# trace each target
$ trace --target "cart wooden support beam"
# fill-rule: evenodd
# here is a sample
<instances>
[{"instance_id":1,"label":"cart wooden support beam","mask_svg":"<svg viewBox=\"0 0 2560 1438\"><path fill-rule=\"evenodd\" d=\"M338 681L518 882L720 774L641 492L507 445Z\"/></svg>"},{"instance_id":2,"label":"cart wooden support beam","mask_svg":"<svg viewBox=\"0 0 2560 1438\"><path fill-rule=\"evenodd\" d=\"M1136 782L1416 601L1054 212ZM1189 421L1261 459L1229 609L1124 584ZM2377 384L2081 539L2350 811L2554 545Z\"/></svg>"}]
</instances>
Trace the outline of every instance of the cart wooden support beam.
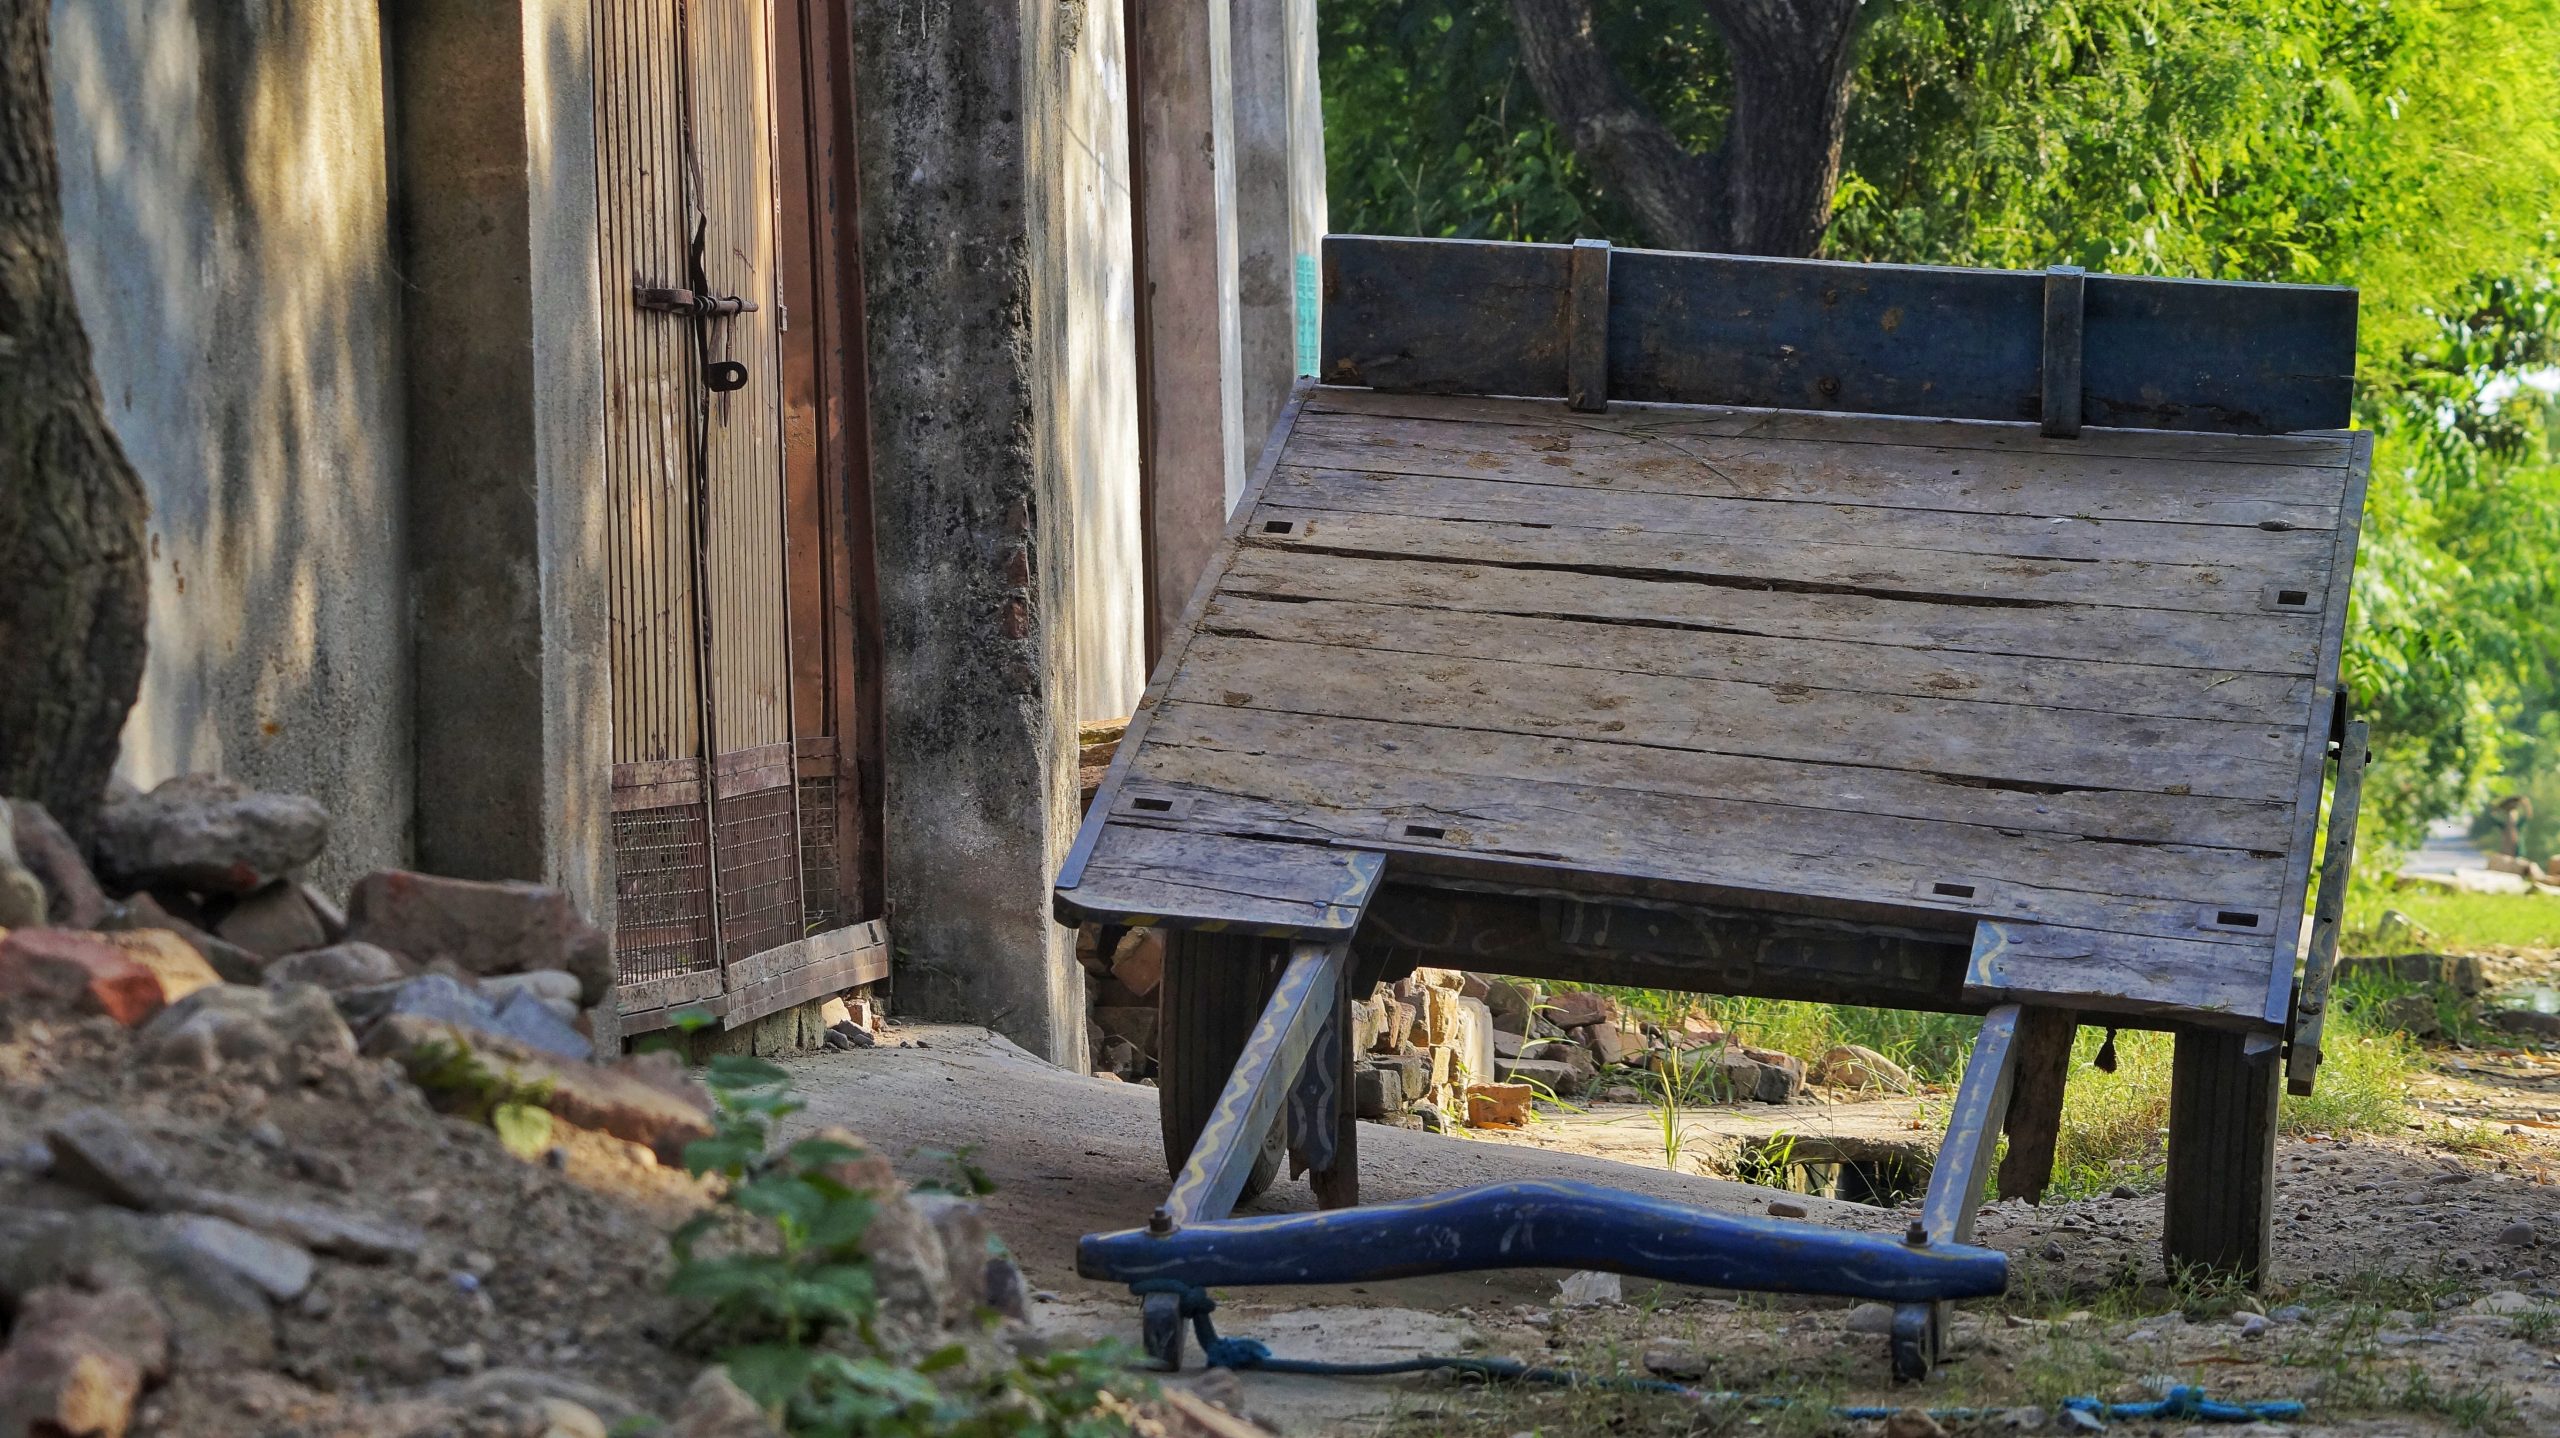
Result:
<instances>
[{"instance_id":1,"label":"cart wooden support beam","mask_svg":"<svg viewBox=\"0 0 2560 1438\"><path fill-rule=\"evenodd\" d=\"M1347 939L1293 942L1290 957L1164 1205L1154 1212L1148 1231L1169 1234L1193 1224L1228 1217L1245 1187L1264 1141L1342 1001L1350 950ZM1150 1356L1171 1369L1180 1367L1182 1317L1175 1296L1152 1293L1142 1301L1142 1339Z\"/></svg>"},{"instance_id":2,"label":"cart wooden support beam","mask_svg":"<svg viewBox=\"0 0 2560 1438\"><path fill-rule=\"evenodd\" d=\"M2366 721L2348 722L2340 744L2312 936L2294 1012L2294 1022L2287 1060L2287 1088L2294 1095L2308 1095L2314 1091L2334 973L2346 891L2351 879L2363 777L2370 743Z\"/></svg>"},{"instance_id":3,"label":"cart wooden support beam","mask_svg":"<svg viewBox=\"0 0 2560 1438\"><path fill-rule=\"evenodd\" d=\"M1915 1243L1971 1245L1975 1220L2010 1103L2020 1041L2022 1007L2013 1003L1995 1008L1986 1016L1969 1059L1912 1236ZM1894 1376L1907 1382L1925 1378L1940 1356L1945 1326L1945 1301L1898 1303L1889 1340Z\"/></svg>"}]
</instances>

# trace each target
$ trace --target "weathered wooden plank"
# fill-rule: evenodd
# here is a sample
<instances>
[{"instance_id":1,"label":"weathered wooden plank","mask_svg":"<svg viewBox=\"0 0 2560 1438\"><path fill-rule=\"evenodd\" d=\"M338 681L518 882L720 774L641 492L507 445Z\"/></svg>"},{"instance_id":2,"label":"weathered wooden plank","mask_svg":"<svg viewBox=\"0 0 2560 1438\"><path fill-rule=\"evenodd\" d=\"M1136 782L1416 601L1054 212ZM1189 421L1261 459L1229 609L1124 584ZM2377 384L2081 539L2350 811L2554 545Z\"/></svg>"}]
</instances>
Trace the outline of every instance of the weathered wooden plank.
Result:
<instances>
[{"instance_id":1,"label":"weathered wooden plank","mask_svg":"<svg viewBox=\"0 0 2560 1438\"><path fill-rule=\"evenodd\" d=\"M1561 396L1565 393L1570 282L1570 246L1502 246L1463 241L1423 241L1411 246L1343 246L1341 236L1326 236L1322 249L1323 308L1319 374L1329 383L1452 393ZM1443 296L1431 303L1444 312L1435 342L1415 352L1402 342L1418 295Z\"/></svg>"},{"instance_id":2,"label":"weathered wooden plank","mask_svg":"<svg viewBox=\"0 0 2560 1438\"><path fill-rule=\"evenodd\" d=\"M1580 239L1572 247L1569 275L1567 375L1566 396L1570 407L1578 412L1605 412L1609 390L1608 345L1611 248L1606 240Z\"/></svg>"},{"instance_id":3,"label":"weathered wooden plank","mask_svg":"<svg viewBox=\"0 0 2560 1438\"><path fill-rule=\"evenodd\" d=\"M1692 631L1510 614L1495 620L1443 610L1330 600L1272 599L1233 593L1216 598L1201 623L1208 634L1343 646L1376 652L1525 661L1626 673L1675 675L1870 694L2027 705L2050 709L2258 724L2300 711L2312 686L2308 678L2089 660L2022 657L1872 643L1720 633L1708 641Z\"/></svg>"},{"instance_id":4,"label":"weathered wooden plank","mask_svg":"<svg viewBox=\"0 0 2560 1438\"><path fill-rule=\"evenodd\" d=\"M1629 399L1996 420L2037 420L2041 411L2042 274L1624 250L1611 255L1609 366L1611 394ZM2091 421L2145 428L2253 433L2340 427L2347 423L2354 362L2354 290L2091 275L2084 314L2083 408ZM1569 247L1331 235L1324 243L1326 302L1323 373L1330 382L1447 393L1562 395L1561 314L1570 282Z\"/></svg>"},{"instance_id":5,"label":"weathered wooden plank","mask_svg":"<svg viewBox=\"0 0 2560 1438\"><path fill-rule=\"evenodd\" d=\"M1790 543L1857 544L2024 558L2213 565L2247 564L2267 573L2326 572L2334 547L2328 528L2284 530L2031 514L1982 514L1816 500L1743 499L1632 487L1550 482L1543 478L1499 479L1287 466L1275 472L1264 502L1296 509L1339 510L1494 523L1554 523L1562 515L1583 528L1729 539L1746 534L1784 535Z\"/></svg>"},{"instance_id":6,"label":"weathered wooden plank","mask_svg":"<svg viewBox=\"0 0 2560 1438\"><path fill-rule=\"evenodd\" d=\"M717 995L722 989L722 976L718 968L706 968L685 973L618 984L616 991L617 1001L626 1013L663 1009L678 1009L688 1004Z\"/></svg>"},{"instance_id":7,"label":"weathered wooden plank","mask_svg":"<svg viewBox=\"0 0 2560 1438\"><path fill-rule=\"evenodd\" d=\"M1206 634L1194 645L1167 696L1177 700L1346 718L1399 719L1435 725L1904 769L2008 784L2186 791L2258 802L2288 798L2302 734L2278 726L2106 715L1947 699L1874 699L1835 691L1459 658L1438 659Z\"/></svg>"},{"instance_id":8,"label":"weathered wooden plank","mask_svg":"<svg viewBox=\"0 0 2560 1438\"><path fill-rule=\"evenodd\" d=\"M1348 937L1383 867L1380 855L1211 832L1182 832L1105 819L1099 807L1087 822L1096 839L1075 883L1056 889L1057 916L1068 924L1086 921L1238 930L1305 937Z\"/></svg>"},{"instance_id":9,"label":"weathered wooden plank","mask_svg":"<svg viewBox=\"0 0 2560 1438\"><path fill-rule=\"evenodd\" d=\"M2286 908L2281 950L2288 955L2296 953L2303 920L2303 898L2307 893L2326 764L2325 745L2307 745L2300 759L2295 832L2288 889L2294 900ZM2315 734L2324 733L2337 714L2350 585L2334 584L2320 621L2320 647L2313 673L2319 684L2309 703L2305 721ZM2373 438L2369 431L2354 436L2357 446L2341 523L2334 535L2336 550L2333 572L2351 576L2360 530ZM2262 1013L2269 1023L2284 1024L2290 1007L2293 966L2289 961L2274 972Z\"/></svg>"},{"instance_id":10,"label":"weathered wooden plank","mask_svg":"<svg viewBox=\"0 0 2560 1438\"><path fill-rule=\"evenodd\" d=\"M1921 1227L1932 1242L1970 1243L2013 1087L2020 1008L2004 1004L1987 1013L1967 1062L1922 1204Z\"/></svg>"},{"instance_id":11,"label":"weathered wooden plank","mask_svg":"<svg viewBox=\"0 0 2560 1438\"><path fill-rule=\"evenodd\" d=\"M2267 914L2282 876L2281 857L2180 845L2133 845L1992 828L1521 778L1457 776L1409 768L1200 751L1188 763L1169 750L1140 769L1134 791L1183 800L1185 830L1528 862L1739 891L1797 895L1951 913L2000 915L2266 949L2268 939L2205 928L2200 920L2224 911Z\"/></svg>"},{"instance_id":12,"label":"weathered wooden plank","mask_svg":"<svg viewBox=\"0 0 2560 1438\"><path fill-rule=\"evenodd\" d=\"M1299 508L1268 502L1256 513L1288 529L1270 534L1250 528L1243 543L1279 549L1558 569L1748 588L1780 588L2019 605L2076 605L2277 617L2287 612L2315 614L2325 596L2325 565L2274 574L2256 566L2167 564L2128 561L1955 554L1943 550L1806 542L1770 526L1719 540L1703 536L1606 529L1574 522L1571 504L1555 504L1550 523L1456 522L1444 518ZM2270 587L2289 597L2289 610L2270 608Z\"/></svg>"},{"instance_id":13,"label":"weathered wooden plank","mask_svg":"<svg viewBox=\"0 0 2560 1438\"><path fill-rule=\"evenodd\" d=\"M2038 792L1982 787L1904 770L1861 765L1833 765L1385 721L1324 718L1278 712L1169 702L1159 713L1147 764L1135 769L1136 781L1184 781L1197 775L1198 758L1184 751L1236 751L1302 761L1346 760L1429 769L1452 776L1536 777L1558 782L1928 820L1974 823L2034 833L2278 852L2291 821L2289 805L2112 789Z\"/></svg>"},{"instance_id":14,"label":"weathered wooden plank","mask_svg":"<svg viewBox=\"0 0 2560 1438\"><path fill-rule=\"evenodd\" d=\"M1131 758L1143 745L1152 714L1197 632L1198 622L1222 584L1242 534L1258 506L1315 385L1300 378L1266 438L1244 496L1229 517L1225 540L1187 601L1178 626L1170 635L1159 636L1164 647L1151 669L1147 685L1054 881L1057 889L1075 888L1100 836Z\"/></svg>"},{"instance_id":15,"label":"weathered wooden plank","mask_svg":"<svg viewBox=\"0 0 2560 1438\"><path fill-rule=\"evenodd\" d=\"M783 1010L888 977L889 967L885 936L869 924L812 937L827 941L807 948L804 962L779 964L754 983L732 986L720 1018L723 1029L732 1029Z\"/></svg>"},{"instance_id":16,"label":"weathered wooden plank","mask_svg":"<svg viewBox=\"0 0 2560 1438\"><path fill-rule=\"evenodd\" d=\"M2083 402L2086 274L2080 266L2056 264L2047 271L2044 279L2040 432L2049 438L2076 439L2083 428Z\"/></svg>"},{"instance_id":17,"label":"weathered wooden plank","mask_svg":"<svg viewBox=\"0 0 2560 1438\"><path fill-rule=\"evenodd\" d=\"M2340 759L2332 797L2312 936L2304 959L2302 992L2294 1010L2287 1070L2287 1090L2299 1096L2313 1092L2329 1008L2346 892L2351 883L2364 769L2368 757L2369 729L2365 720L2350 721L2340 747Z\"/></svg>"},{"instance_id":18,"label":"weathered wooden plank","mask_svg":"<svg viewBox=\"0 0 2560 1438\"><path fill-rule=\"evenodd\" d=\"M2298 464L2344 467L2354 458L2354 432L2328 431L2249 436L2128 429L2086 428L2076 440L2046 438L2033 424L1835 414L1735 406L1647 404L1620 400L1604 414L1574 414L1560 400L1482 395L1404 393L1332 386L1311 387L1305 399L1307 413L1380 416L1632 436L1747 437L1761 440L1911 446L1942 450L1989 451L2064 459L2159 460L2185 465Z\"/></svg>"},{"instance_id":19,"label":"weathered wooden plank","mask_svg":"<svg viewBox=\"0 0 2560 1438\"><path fill-rule=\"evenodd\" d=\"M2341 469L2301 464L2215 465L2208 477L2188 474L2178 462L1873 444L1846 445L1666 432L1623 433L1581 428L1590 417L1565 415L1553 427L1487 426L1359 415L1305 414L1283 457L1289 466L1511 480L1751 499L1840 503L1974 513L2321 529L2336 527L2345 479Z\"/></svg>"},{"instance_id":20,"label":"weathered wooden plank","mask_svg":"<svg viewBox=\"0 0 2560 1438\"><path fill-rule=\"evenodd\" d=\"M2135 656L2152 665L2277 675L2309 675L2319 643L2314 616L2236 616L2062 607L1997 607L1868 596L1747 589L1592 574L1346 556L1328 556L1321 563L1255 546L1240 546L1230 559L1221 593L1282 598L1356 600L1467 613L1524 615L1643 625L1702 634L1742 633L1773 638L1811 638L2034 657L2075 658Z\"/></svg>"},{"instance_id":21,"label":"weathered wooden plank","mask_svg":"<svg viewBox=\"0 0 2560 1438\"><path fill-rule=\"evenodd\" d=\"M2089 1010L2217 1018L2256 1023L2276 951L2263 942L2243 946L2207 941L2205 935L2183 938L2002 919L1980 924L1966 980L1967 996L1986 999L2012 998Z\"/></svg>"}]
</instances>

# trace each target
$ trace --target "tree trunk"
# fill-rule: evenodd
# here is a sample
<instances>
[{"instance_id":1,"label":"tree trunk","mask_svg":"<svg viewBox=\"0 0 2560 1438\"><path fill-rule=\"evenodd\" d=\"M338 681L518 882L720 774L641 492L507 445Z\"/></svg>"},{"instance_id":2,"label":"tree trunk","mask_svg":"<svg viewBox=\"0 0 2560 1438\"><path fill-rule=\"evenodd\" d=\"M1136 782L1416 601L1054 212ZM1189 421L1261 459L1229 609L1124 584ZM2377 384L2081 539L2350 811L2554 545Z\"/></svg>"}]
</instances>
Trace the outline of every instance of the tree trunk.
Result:
<instances>
[{"instance_id":1,"label":"tree trunk","mask_svg":"<svg viewBox=\"0 0 2560 1438\"><path fill-rule=\"evenodd\" d=\"M0 0L0 793L41 801L75 836L87 836L118 752L120 731L142 677L147 616L146 499L137 477L108 428L71 289L61 211L49 79L49 0Z\"/></svg>"},{"instance_id":2,"label":"tree trunk","mask_svg":"<svg viewBox=\"0 0 2560 1438\"><path fill-rule=\"evenodd\" d=\"M1593 0L1511 0L1525 68L1545 107L1593 175L1637 214L1647 243L1664 248L1798 256L1811 254L1823 234L1839 169L1858 0L1707 0L1707 11L1725 39L1734 81L1731 119L1715 150L1690 153L1625 84L1594 32Z\"/></svg>"}]
</instances>

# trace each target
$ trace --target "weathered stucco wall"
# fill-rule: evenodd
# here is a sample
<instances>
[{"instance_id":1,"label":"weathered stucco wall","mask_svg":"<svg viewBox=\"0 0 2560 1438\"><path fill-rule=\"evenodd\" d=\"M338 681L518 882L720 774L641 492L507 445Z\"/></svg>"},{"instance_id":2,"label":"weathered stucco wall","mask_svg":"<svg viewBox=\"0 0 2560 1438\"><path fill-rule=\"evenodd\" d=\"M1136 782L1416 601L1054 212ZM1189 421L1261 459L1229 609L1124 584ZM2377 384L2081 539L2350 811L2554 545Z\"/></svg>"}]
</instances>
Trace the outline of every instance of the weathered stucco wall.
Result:
<instances>
[{"instance_id":1,"label":"weathered stucco wall","mask_svg":"<svg viewBox=\"0 0 2560 1438\"><path fill-rule=\"evenodd\" d=\"M1130 714L1145 684L1145 581L1139 467L1135 281L1132 241L1128 83L1122 7L1114 0L1101 0L1063 10L1059 37L1061 96L1060 196L1064 214L1067 391L1064 396L1065 463L1074 495L1074 635L1078 660L1077 718L1096 721Z\"/></svg>"},{"instance_id":2,"label":"weathered stucco wall","mask_svg":"<svg viewBox=\"0 0 2560 1438\"><path fill-rule=\"evenodd\" d=\"M1005 0L973 5L852 0L859 126L878 584L883 627L884 840L897 998L904 1012L988 1023L1048 1059L1079 1067L1085 1058L1083 983L1068 930L1050 920L1049 886L1074 827L1076 666L1072 630L1074 491L1066 479L1065 208L1057 199L1067 71L1073 63L1055 0Z\"/></svg>"},{"instance_id":3,"label":"weathered stucco wall","mask_svg":"<svg viewBox=\"0 0 2560 1438\"><path fill-rule=\"evenodd\" d=\"M151 496L152 593L149 666L124 738L123 774L139 784L198 768L311 794L329 807L337 825L319 877L334 886L360 870L404 859L412 804L404 553L402 392L385 152L385 80L377 6L369 0L253 5L137 0L60 0L54 7L54 100L74 282L110 421Z\"/></svg>"}]
</instances>

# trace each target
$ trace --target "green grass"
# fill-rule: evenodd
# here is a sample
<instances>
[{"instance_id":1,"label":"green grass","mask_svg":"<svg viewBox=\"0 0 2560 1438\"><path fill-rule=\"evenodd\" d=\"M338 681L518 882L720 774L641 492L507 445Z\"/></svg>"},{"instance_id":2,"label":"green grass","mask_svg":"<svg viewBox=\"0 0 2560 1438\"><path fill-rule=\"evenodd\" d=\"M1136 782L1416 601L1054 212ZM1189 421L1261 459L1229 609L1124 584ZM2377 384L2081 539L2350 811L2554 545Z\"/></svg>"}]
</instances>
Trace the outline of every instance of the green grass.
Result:
<instances>
[{"instance_id":1,"label":"green grass","mask_svg":"<svg viewBox=\"0 0 2560 1438\"><path fill-rule=\"evenodd\" d=\"M2166 1033L2126 1030L2117 1033L2115 1072L2101 1072L2095 1065L2106 1030L2087 1025L2077 1038L2056 1159L2054 1189L2061 1198L2091 1197L2122 1185L2155 1190L2163 1178L2173 1041ZM1812 1060L1837 1043L1861 1043L1901 1062L1925 1083L1958 1083L1979 1022L1973 1017L1799 1002L1686 995L1666 991L1618 989L1611 992L1643 1014L1674 1025L1682 1013L1702 1009L1747 1042ZM2325 1058L2314 1095L2284 1098L2280 1119L2285 1134L2342 1135L2399 1131L2408 1120L2401 1094L2421 1055L2411 1038L2374 1022L2375 1005L2361 1003L2336 1010L2325 1037ZM1674 1123L1683 1104L1723 1098L1684 1084L1685 1093L1665 1109Z\"/></svg>"},{"instance_id":2,"label":"green grass","mask_svg":"<svg viewBox=\"0 0 2560 1438\"><path fill-rule=\"evenodd\" d=\"M1854 1044L1871 1048L1905 1067L1924 1083L1952 1083L1958 1080L1980 1021L1969 1016L1853 1006L1692 994L1666 990L1616 987L1601 989L1640 1014L1673 1028L1684 1013L1701 1012L1736 1035L1741 1042L1814 1060L1835 1045Z\"/></svg>"},{"instance_id":3,"label":"green grass","mask_svg":"<svg viewBox=\"0 0 2560 1438\"><path fill-rule=\"evenodd\" d=\"M2360 882L2349 890L2342 947L2348 953L2381 952L2374 937L2384 911L2397 908L2432 933L2432 947L2446 950L2560 948L2560 896L2541 894L2488 894L2447 891L2430 885Z\"/></svg>"}]
</instances>

